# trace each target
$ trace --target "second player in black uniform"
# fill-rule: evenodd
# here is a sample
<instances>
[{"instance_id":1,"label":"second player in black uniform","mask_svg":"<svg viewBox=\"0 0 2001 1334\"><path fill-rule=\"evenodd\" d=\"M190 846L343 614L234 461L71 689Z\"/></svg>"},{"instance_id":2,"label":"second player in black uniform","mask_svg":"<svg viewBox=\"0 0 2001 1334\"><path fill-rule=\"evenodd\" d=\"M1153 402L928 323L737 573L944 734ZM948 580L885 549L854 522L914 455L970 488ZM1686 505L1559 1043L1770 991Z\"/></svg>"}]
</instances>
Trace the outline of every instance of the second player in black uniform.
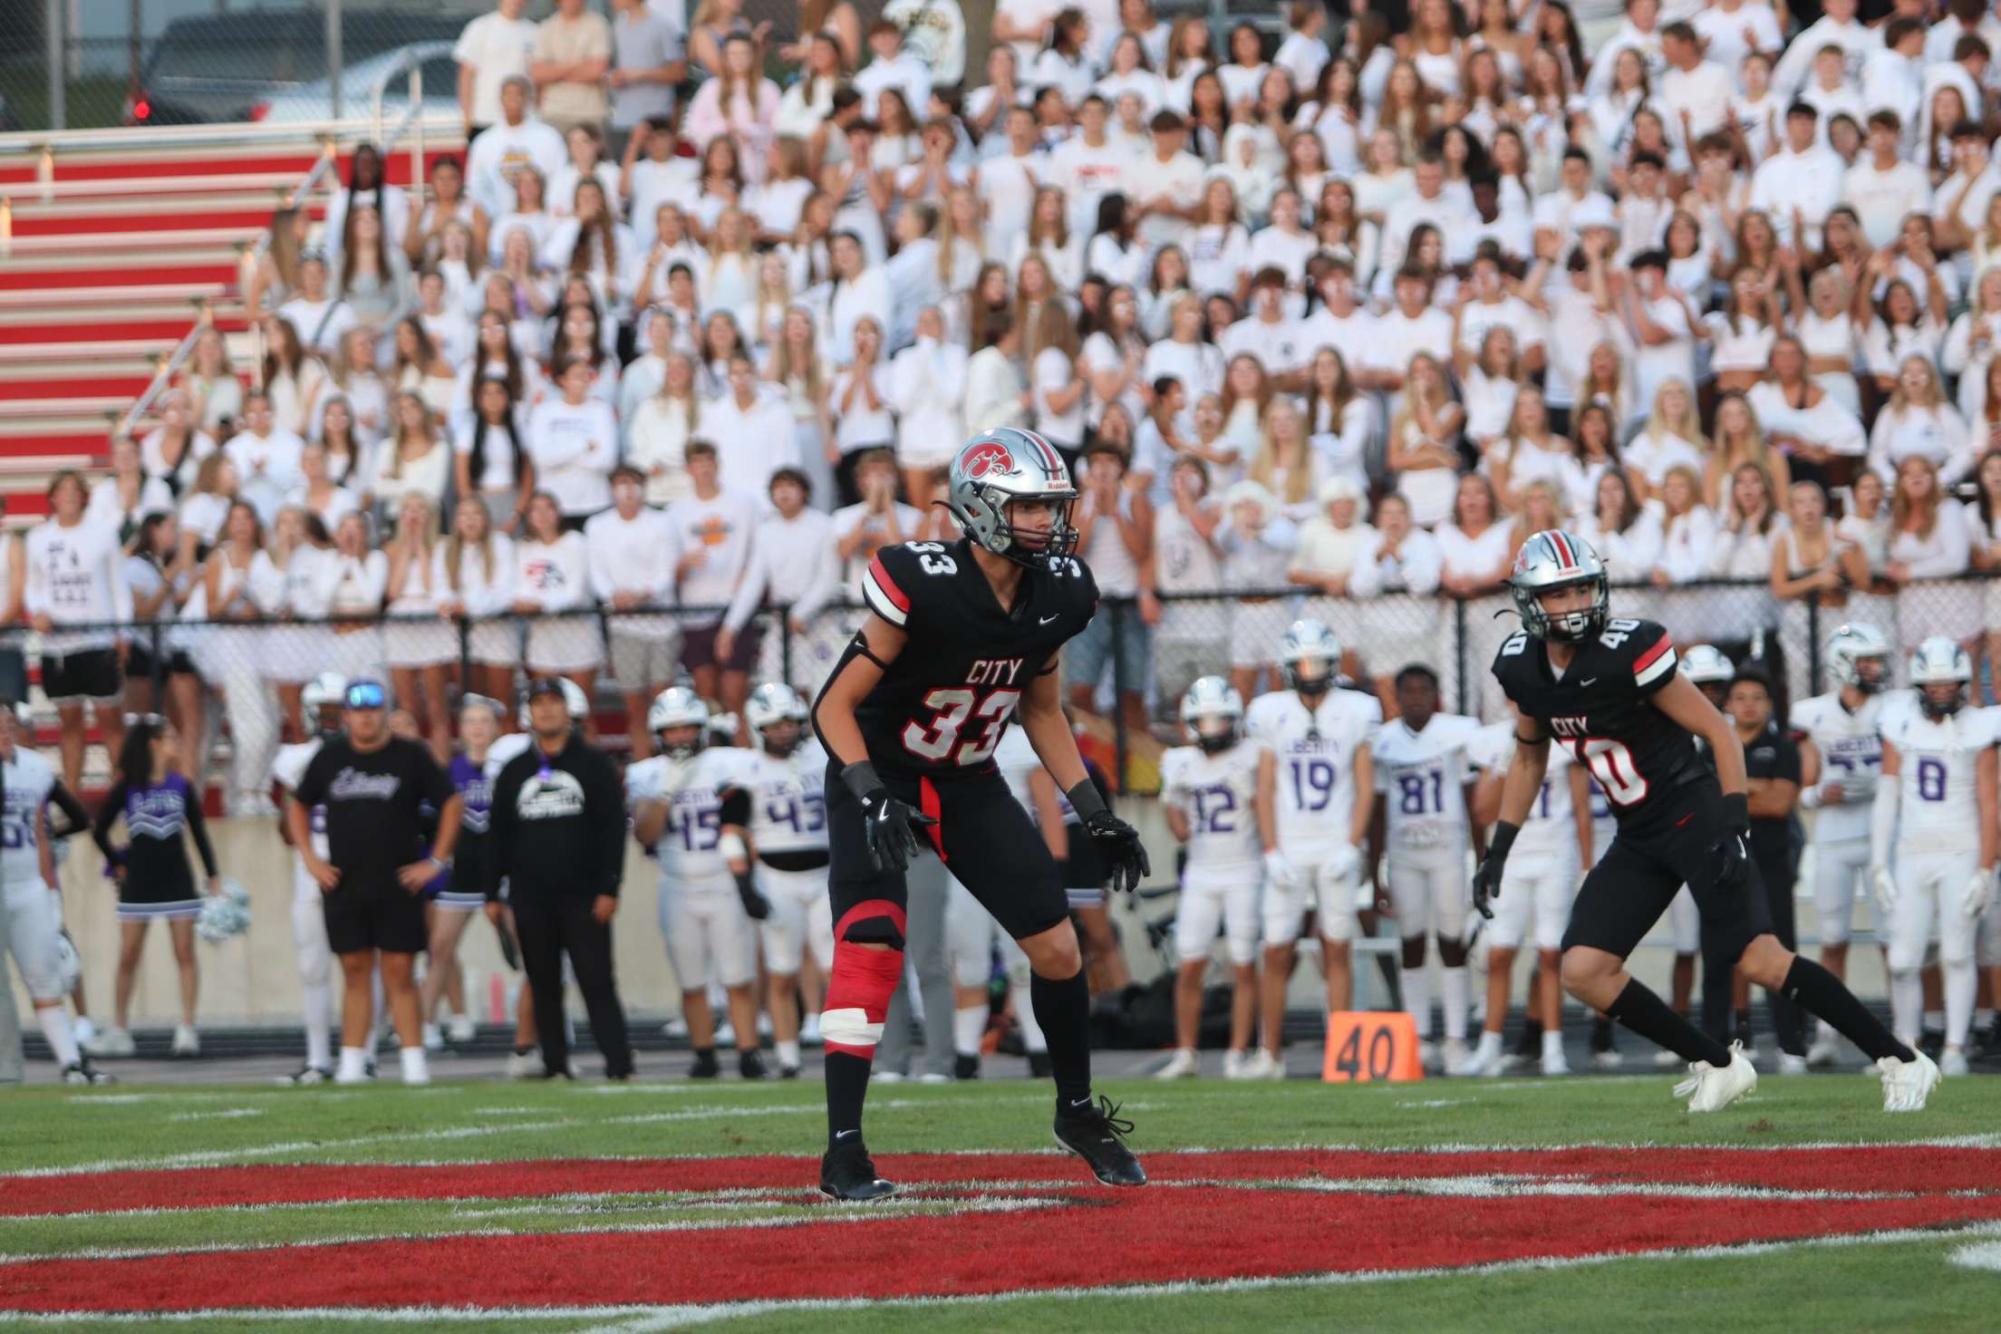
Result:
<instances>
[{"instance_id":1,"label":"second player in black uniform","mask_svg":"<svg viewBox=\"0 0 2001 1334\"><path fill-rule=\"evenodd\" d=\"M1012 798L991 757L1016 714L1039 758L1068 797L1116 883L1134 886L1149 870L1136 832L1110 813L1088 777L1062 706L1057 653L1093 617L1098 595L1089 571L1075 557L1069 514L1076 497L1067 468L1051 445L1031 431L1000 427L963 445L949 470L949 507L967 536L954 543L908 543L878 551L861 581L871 613L815 701L812 720L829 756L826 784L834 958L822 1015L829 1131L820 1187L839 1199L873 1199L894 1189L876 1175L861 1138L861 1115L870 1066L891 995L903 973L905 871L920 829L943 862L1021 946L1031 964L1030 1001L1046 1038L1057 1091L1056 1135L1108 1184L1142 1184L1146 1176L1120 1137L1130 1129L1110 1102L1091 1098L1088 990L1059 870L1024 809Z\"/></svg>"},{"instance_id":2,"label":"second player in black uniform","mask_svg":"<svg viewBox=\"0 0 2001 1334\"><path fill-rule=\"evenodd\" d=\"M1499 823L1474 881L1475 906L1488 915L1512 841L1542 783L1551 741L1564 745L1609 795L1619 826L1612 846L1580 887L1562 944L1563 984L1572 995L1689 1061L1691 1078L1676 1087L1693 1111L1717 1111L1756 1087L1756 1070L1742 1053L1703 1033L1625 970L1624 962L1684 882L1691 888L1708 932L1730 939L1737 963L1751 981L1782 993L1847 1036L1878 1065L1888 1111L1919 1110L1940 1076L1932 1061L1902 1044L1827 970L1785 948L1774 935L1750 850L1745 756L1734 728L1675 667L1675 653L1665 628L1651 621L1610 617L1606 567L1585 542L1560 530L1545 530L1525 541L1508 582L1525 628L1502 643L1492 670L1517 712L1516 751L1503 786ZM1715 754L1715 774L1697 756L1692 737L1699 734Z\"/></svg>"}]
</instances>

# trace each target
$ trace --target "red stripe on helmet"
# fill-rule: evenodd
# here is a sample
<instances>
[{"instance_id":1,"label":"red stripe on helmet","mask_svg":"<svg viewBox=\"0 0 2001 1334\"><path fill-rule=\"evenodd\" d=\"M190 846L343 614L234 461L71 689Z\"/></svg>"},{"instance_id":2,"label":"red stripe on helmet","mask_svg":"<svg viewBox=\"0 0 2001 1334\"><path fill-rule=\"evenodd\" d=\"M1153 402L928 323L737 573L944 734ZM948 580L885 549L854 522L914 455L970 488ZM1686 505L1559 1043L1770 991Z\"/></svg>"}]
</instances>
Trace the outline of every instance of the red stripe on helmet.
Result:
<instances>
[{"instance_id":1,"label":"red stripe on helmet","mask_svg":"<svg viewBox=\"0 0 2001 1334\"><path fill-rule=\"evenodd\" d=\"M1550 530L1547 534L1550 544L1556 553L1561 567L1566 570L1575 567L1578 563L1563 533L1559 530Z\"/></svg>"}]
</instances>

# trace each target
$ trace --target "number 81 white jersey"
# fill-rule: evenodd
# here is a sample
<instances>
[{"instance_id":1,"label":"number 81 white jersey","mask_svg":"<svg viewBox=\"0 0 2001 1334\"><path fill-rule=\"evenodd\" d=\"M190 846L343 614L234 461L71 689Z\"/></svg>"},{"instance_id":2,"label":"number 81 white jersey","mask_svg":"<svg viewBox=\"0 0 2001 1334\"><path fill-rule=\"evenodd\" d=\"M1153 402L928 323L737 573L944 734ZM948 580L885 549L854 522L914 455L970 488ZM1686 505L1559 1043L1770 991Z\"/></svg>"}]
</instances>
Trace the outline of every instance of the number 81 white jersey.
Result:
<instances>
[{"instance_id":1,"label":"number 81 white jersey","mask_svg":"<svg viewBox=\"0 0 2001 1334\"><path fill-rule=\"evenodd\" d=\"M1886 711L1882 737L1897 749L1900 789L1898 838L1901 846L1929 852L1974 852L1979 846L1978 810L1975 779L1978 755L2001 739L2001 710L1968 708L1940 721L1931 720L1914 704Z\"/></svg>"},{"instance_id":2,"label":"number 81 white jersey","mask_svg":"<svg viewBox=\"0 0 2001 1334\"><path fill-rule=\"evenodd\" d=\"M1467 840L1470 821L1464 800L1464 787L1470 773L1469 746L1474 745L1480 724L1472 718L1440 713L1432 717L1421 732L1413 732L1401 718L1381 726L1372 741L1376 790L1383 795L1388 845L1394 850L1413 850L1454 846Z\"/></svg>"},{"instance_id":3,"label":"number 81 white jersey","mask_svg":"<svg viewBox=\"0 0 2001 1334\"><path fill-rule=\"evenodd\" d=\"M1262 843L1255 812L1258 770L1264 750L1258 743L1243 739L1227 751L1211 755L1194 746L1175 747L1163 753L1161 761L1163 799L1186 814L1188 822L1187 865L1190 870L1246 870L1255 875L1261 866Z\"/></svg>"}]
</instances>

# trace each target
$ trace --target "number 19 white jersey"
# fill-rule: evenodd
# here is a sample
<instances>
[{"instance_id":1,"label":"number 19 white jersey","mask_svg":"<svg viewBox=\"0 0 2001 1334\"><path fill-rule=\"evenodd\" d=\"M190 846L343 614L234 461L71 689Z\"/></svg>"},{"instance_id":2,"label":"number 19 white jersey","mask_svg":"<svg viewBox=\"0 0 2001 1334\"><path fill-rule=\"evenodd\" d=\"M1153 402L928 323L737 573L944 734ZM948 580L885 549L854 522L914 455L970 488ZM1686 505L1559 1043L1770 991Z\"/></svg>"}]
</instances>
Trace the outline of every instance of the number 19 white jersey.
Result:
<instances>
[{"instance_id":1,"label":"number 19 white jersey","mask_svg":"<svg viewBox=\"0 0 2001 1334\"><path fill-rule=\"evenodd\" d=\"M2001 739L2001 710L1965 708L1949 718L1933 722L1914 704L1890 710L1883 727L1883 739L1894 745L1898 753L1900 793L1898 839L1901 847L1928 852L1961 852L1978 850L1980 833L1975 781L1978 756Z\"/></svg>"},{"instance_id":2,"label":"number 19 white jersey","mask_svg":"<svg viewBox=\"0 0 2001 1334\"><path fill-rule=\"evenodd\" d=\"M710 748L684 760L659 755L630 766L625 774L629 807L647 800L666 800L670 807L666 825L654 849L664 876L690 886L726 885L731 881L727 861L719 849L723 789L734 782L746 752L732 748Z\"/></svg>"},{"instance_id":3,"label":"number 19 white jersey","mask_svg":"<svg viewBox=\"0 0 2001 1334\"><path fill-rule=\"evenodd\" d=\"M1798 702L1791 710L1790 727L1811 739L1821 758L1821 782L1843 783L1846 797L1842 803L1821 806L1815 820L1813 834L1816 844L1869 838L1873 790L1882 762L1882 729L1885 719L1911 705L1909 696L1876 695L1865 698L1862 707L1852 714L1842 705L1837 691Z\"/></svg>"},{"instance_id":4,"label":"number 19 white jersey","mask_svg":"<svg viewBox=\"0 0 2001 1334\"><path fill-rule=\"evenodd\" d=\"M1545 778L1522 825L1515 845L1516 855L1543 856L1562 853L1576 846L1576 828L1570 771L1574 761L1565 748L1551 744ZM1505 775L1515 752L1514 721L1504 720L1481 728L1467 744L1468 759L1480 770Z\"/></svg>"},{"instance_id":5,"label":"number 19 white jersey","mask_svg":"<svg viewBox=\"0 0 2001 1334\"><path fill-rule=\"evenodd\" d=\"M1467 840L1470 821L1462 791L1470 771L1468 749L1481 725L1472 718L1441 713L1433 716L1422 732L1413 732L1401 718L1382 725L1371 742L1375 766L1375 789L1383 795L1388 843L1392 852L1460 846Z\"/></svg>"},{"instance_id":6,"label":"number 19 white jersey","mask_svg":"<svg viewBox=\"0 0 2001 1334\"><path fill-rule=\"evenodd\" d=\"M1227 751L1211 755L1194 746L1173 747L1162 754L1163 799L1184 812L1188 820L1187 869L1243 871L1259 875L1263 848L1254 805L1262 746L1242 739Z\"/></svg>"},{"instance_id":7,"label":"number 19 white jersey","mask_svg":"<svg viewBox=\"0 0 2001 1334\"><path fill-rule=\"evenodd\" d=\"M1312 859L1347 843L1354 803L1354 759L1381 723L1381 707L1375 696L1334 688L1311 710L1294 690L1270 692L1253 699L1245 715L1245 732L1275 755L1275 801L1278 844L1286 853Z\"/></svg>"}]
</instances>

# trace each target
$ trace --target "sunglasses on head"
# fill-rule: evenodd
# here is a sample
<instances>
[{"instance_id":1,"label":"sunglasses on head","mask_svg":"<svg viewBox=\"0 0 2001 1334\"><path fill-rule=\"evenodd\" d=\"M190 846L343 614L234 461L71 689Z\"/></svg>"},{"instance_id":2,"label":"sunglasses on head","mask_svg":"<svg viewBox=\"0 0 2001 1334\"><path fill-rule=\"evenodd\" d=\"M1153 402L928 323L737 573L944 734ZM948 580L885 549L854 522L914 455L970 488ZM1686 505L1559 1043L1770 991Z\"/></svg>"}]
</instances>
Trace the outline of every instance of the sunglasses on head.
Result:
<instances>
[{"instance_id":1,"label":"sunglasses on head","mask_svg":"<svg viewBox=\"0 0 2001 1334\"><path fill-rule=\"evenodd\" d=\"M378 709L386 706L386 694L382 684L371 682L363 682L350 685L345 693L345 706L351 709Z\"/></svg>"}]
</instances>

